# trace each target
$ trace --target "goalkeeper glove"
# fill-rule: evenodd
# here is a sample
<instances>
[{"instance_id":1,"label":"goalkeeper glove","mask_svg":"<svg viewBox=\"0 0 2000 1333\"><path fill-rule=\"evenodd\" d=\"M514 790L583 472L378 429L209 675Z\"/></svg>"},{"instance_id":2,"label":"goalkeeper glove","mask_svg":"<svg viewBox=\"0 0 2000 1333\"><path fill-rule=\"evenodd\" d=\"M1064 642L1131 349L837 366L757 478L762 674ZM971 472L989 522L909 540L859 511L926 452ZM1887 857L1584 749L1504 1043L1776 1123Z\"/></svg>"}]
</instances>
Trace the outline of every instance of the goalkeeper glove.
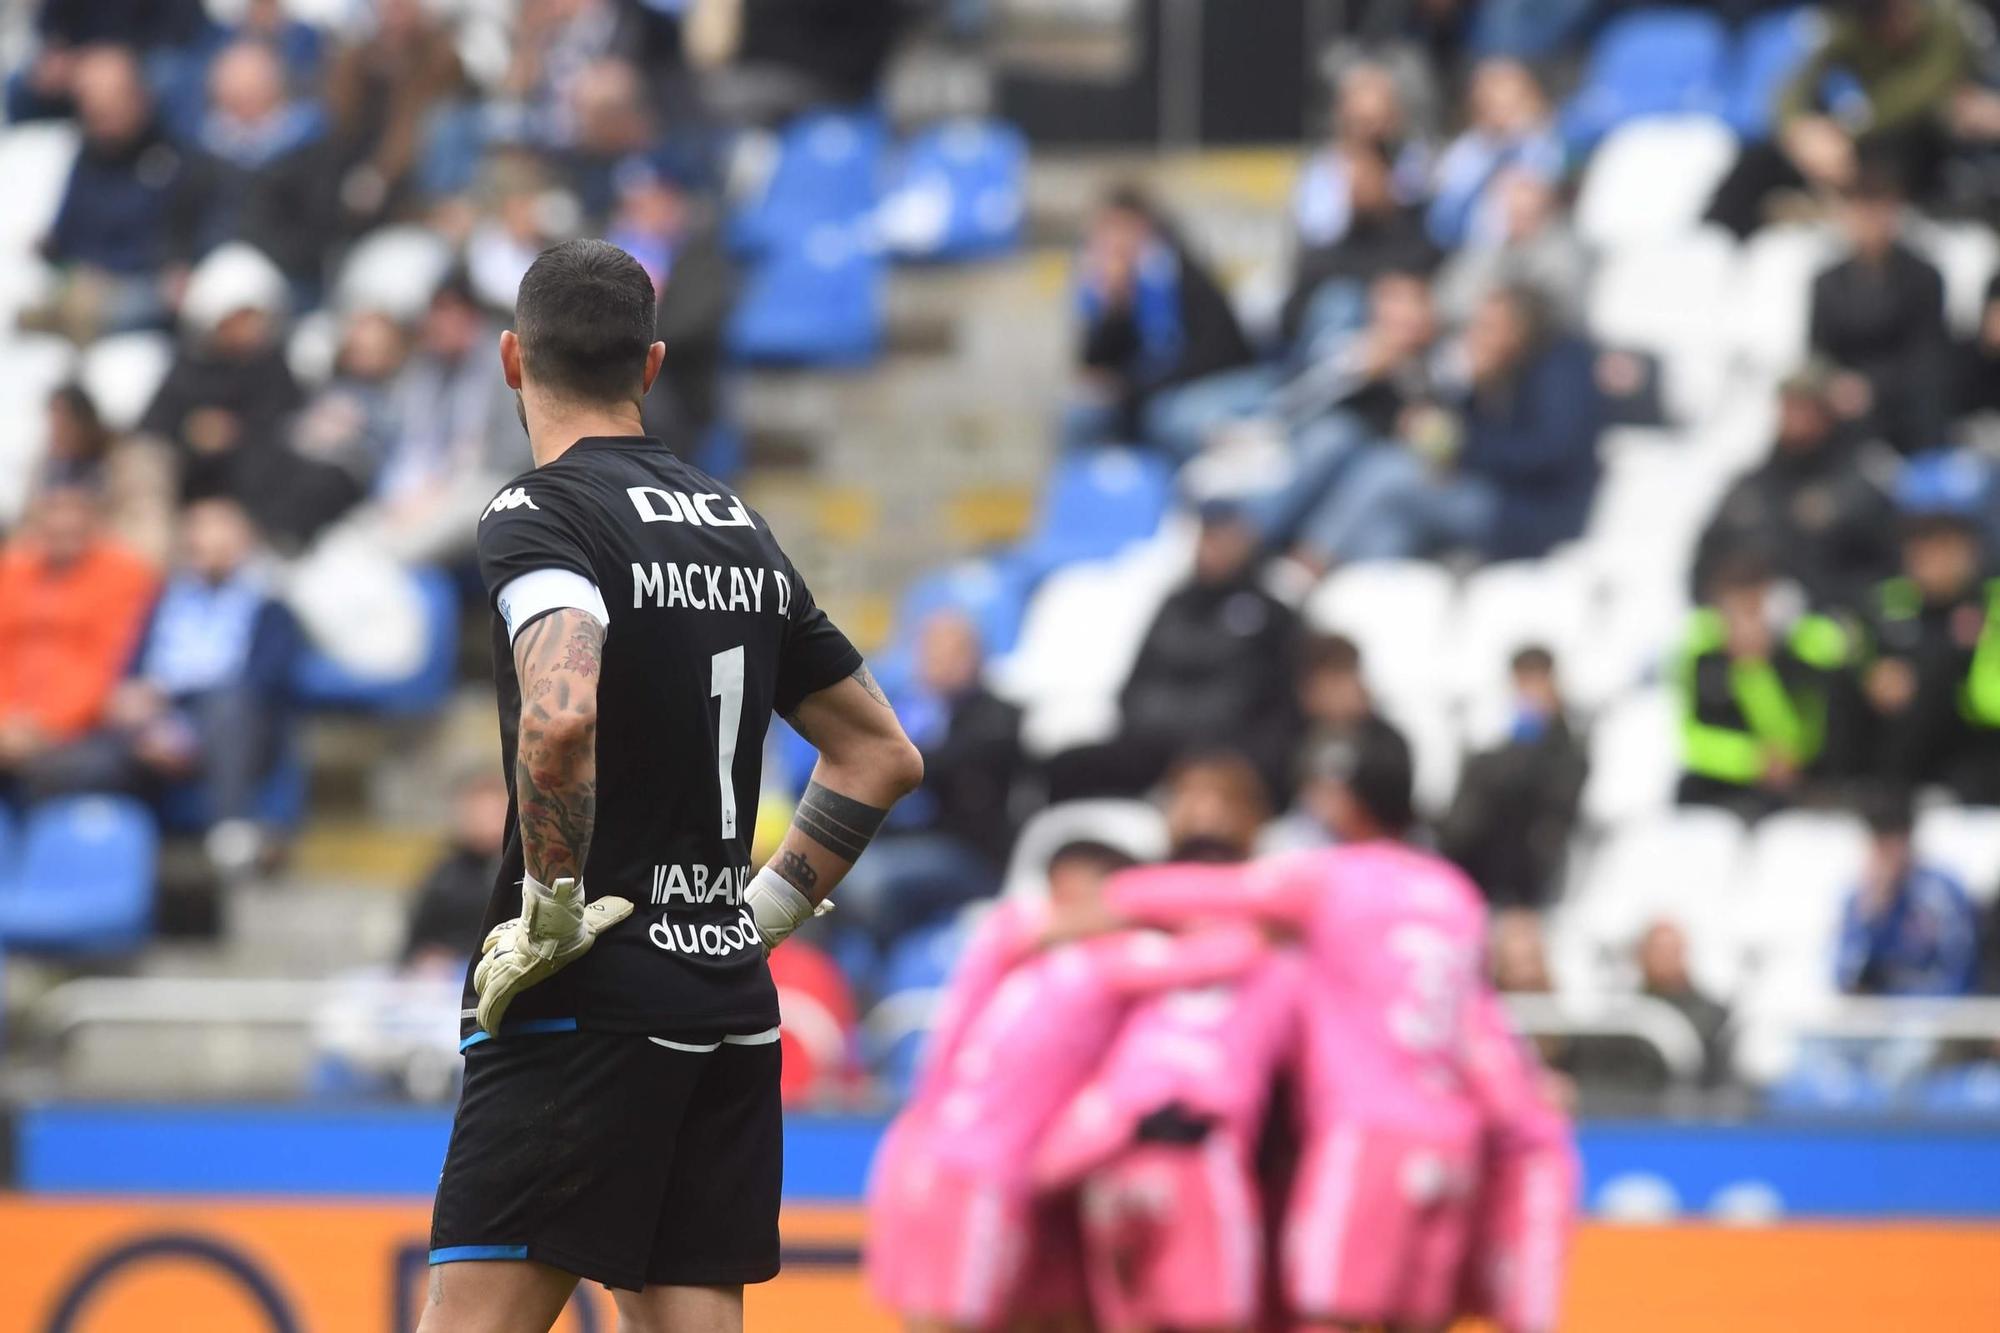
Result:
<instances>
[{"instance_id":1,"label":"goalkeeper glove","mask_svg":"<svg viewBox=\"0 0 2000 1333\"><path fill-rule=\"evenodd\" d=\"M758 872L745 892L744 901L750 911L767 954L785 940L806 920L832 911L835 905L829 900L816 905L795 887L767 865Z\"/></svg>"},{"instance_id":2,"label":"goalkeeper glove","mask_svg":"<svg viewBox=\"0 0 2000 1333\"><path fill-rule=\"evenodd\" d=\"M547 887L528 875L522 880L522 915L494 927L482 945L483 956L474 973L478 1026L496 1036L505 1012L518 993L543 981L590 950L598 935L627 917L633 909L628 899L607 896L586 904L581 884L575 878L560 878Z\"/></svg>"}]
</instances>

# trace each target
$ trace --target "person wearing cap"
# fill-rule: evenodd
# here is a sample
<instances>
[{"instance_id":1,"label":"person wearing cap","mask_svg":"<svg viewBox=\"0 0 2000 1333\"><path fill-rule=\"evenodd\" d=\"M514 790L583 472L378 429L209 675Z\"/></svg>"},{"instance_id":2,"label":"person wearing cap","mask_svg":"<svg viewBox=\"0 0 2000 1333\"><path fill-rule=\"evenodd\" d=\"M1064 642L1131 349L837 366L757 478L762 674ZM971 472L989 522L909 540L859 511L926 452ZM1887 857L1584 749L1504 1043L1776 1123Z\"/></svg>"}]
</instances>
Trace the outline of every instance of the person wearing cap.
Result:
<instances>
[{"instance_id":1,"label":"person wearing cap","mask_svg":"<svg viewBox=\"0 0 2000 1333\"><path fill-rule=\"evenodd\" d=\"M1779 387L1775 431L1767 458L1732 484L1703 529L1694 560L1693 591L1698 597L1722 560L1751 550L1769 557L1779 574L1799 584L1816 608L1849 607L1864 603L1871 587L1895 569L1894 512L1886 481L1895 461L1886 450L1861 439L1831 406L1835 369L1825 360L1812 360L1788 376Z\"/></svg>"},{"instance_id":2,"label":"person wearing cap","mask_svg":"<svg viewBox=\"0 0 2000 1333\"><path fill-rule=\"evenodd\" d=\"M1678 787L1681 803L1724 806L1753 819L1788 805L1807 781L1829 776L1848 745L1828 743L1837 723L1844 724L1843 674L1850 661L1849 635L1836 620L1816 613L1785 615L1771 567L1757 556L1744 554L1723 561L1712 575L1703 604L1694 612L1673 682L1680 701L1683 774Z\"/></svg>"},{"instance_id":3,"label":"person wearing cap","mask_svg":"<svg viewBox=\"0 0 2000 1333\"><path fill-rule=\"evenodd\" d=\"M1875 719L1877 764L1891 779L1910 785L1941 783L1970 804L2000 804L2000 578L1986 577L1980 519L1984 475L1966 459L1949 456L1912 462L1898 491L1904 514L1903 572L1879 584L1865 622L1869 656L1861 679Z\"/></svg>"}]
</instances>

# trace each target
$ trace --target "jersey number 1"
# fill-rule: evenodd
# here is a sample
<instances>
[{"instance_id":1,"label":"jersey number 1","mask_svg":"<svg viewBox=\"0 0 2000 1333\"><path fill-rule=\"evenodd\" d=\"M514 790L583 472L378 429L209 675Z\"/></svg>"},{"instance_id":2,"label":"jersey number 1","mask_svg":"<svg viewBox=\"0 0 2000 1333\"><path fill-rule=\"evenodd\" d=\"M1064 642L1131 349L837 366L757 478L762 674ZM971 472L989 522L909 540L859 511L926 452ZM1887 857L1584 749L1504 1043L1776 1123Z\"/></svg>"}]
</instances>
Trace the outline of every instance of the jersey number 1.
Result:
<instances>
[{"instance_id":1,"label":"jersey number 1","mask_svg":"<svg viewBox=\"0 0 2000 1333\"><path fill-rule=\"evenodd\" d=\"M733 779L733 766L738 739L743 705L745 649L740 645L712 655L711 664L711 697L720 699L717 733L717 773L720 810L721 836L727 840L737 835L737 805Z\"/></svg>"}]
</instances>

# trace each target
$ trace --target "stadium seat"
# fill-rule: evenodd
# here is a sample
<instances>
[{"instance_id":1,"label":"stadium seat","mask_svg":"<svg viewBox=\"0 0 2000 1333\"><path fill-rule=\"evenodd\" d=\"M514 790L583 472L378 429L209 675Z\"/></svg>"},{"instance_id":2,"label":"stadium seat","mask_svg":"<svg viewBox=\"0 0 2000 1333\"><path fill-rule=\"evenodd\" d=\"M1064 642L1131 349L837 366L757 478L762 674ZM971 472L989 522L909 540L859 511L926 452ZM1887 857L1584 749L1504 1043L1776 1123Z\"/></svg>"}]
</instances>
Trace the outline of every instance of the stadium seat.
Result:
<instances>
[{"instance_id":1,"label":"stadium seat","mask_svg":"<svg viewBox=\"0 0 2000 1333\"><path fill-rule=\"evenodd\" d=\"M0 879L4 879L14 869L14 860L19 851L19 815L13 806L5 802L0 802Z\"/></svg>"},{"instance_id":2,"label":"stadium seat","mask_svg":"<svg viewBox=\"0 0 2000 1333\"><path fill-rule=\"evenodd\" d=\"M1579 238L1607 252L1676 239L1696 230L1715 187L1735 159L1737 142L1727 125L1710 115L1652 117L1619 126L1594 152L1585 168L1574 215Z\"/></svg>"},{"instance_id":3,"label":"stadium seat","mask_svg":"<svg viewBox=\"0 0 2000 1333\"><path fill-rule=\"evenodd\" d=\"M1584 818L1594 826L1612 828L1656 814L1672 804L1680 770L1679 739L1679 706L1671 691L1660 686L1633 692L1609 705L1598 717L1590 732L1590 767L1582 799Z\"/></svg>"},{"instance_id":4,"label":"stadium seat","mask_svg":"<svg viewBox=\"0 0 2000 1333\"><path fill-rule=\"evenodd\" d=\"M59 210L80 141L80 131L72 120L49 120L16 125L0 130L0 179L6 182L7 206L0 210L0 250L25 253L48 232Z\"/></svg>"},{"instance_id":5,"label":"stadium seat","mask_svg":"<svg viewBox=\"0 0 2000 1333\"><path fill-rule=\"evenodd\" d=\"M1439 702L1403 704L1393 697L1384 700L1381 708L1386 719L1400 730L1410 747L1414 764L1414 795L1419 812L1429 816L1440 816L1448 809L1456 792L1466 747L1453 711L1440 706Z\"/></svg>"},{"instance_id":6,"label":"stadium seat","mask_svg":"<svg viewBox=\"0 0 2000 1333\"><path fill-rule=\"evenodd\" d=\"M878 221L885 243L898 258L927 261L965 261L1007 253L1018 246L1026 213L1027 144L1019 132L1002 122L965 119L930 127L913 137L895 157L894 181L879 210Z\"/></svg>"},{"instance_id":7,"label":"stadium seat","mask_svg":"<svg viewBox=\"0 0 2000 1333\"><path fill-rule=\"evenodd\" d=\"M274 768L257 793L254 818L269 829L294 830L304 822L309 797L310 775L295 738L287 738L284 750ZM165 791L159 801L160 823L169 833L200 833L211 827L216 818L206 785L197 779L174 784Z\"/></svg>"},{"instance_id":8,"label":"stadium seat","mask_svg":"<svg viewBox=\"0 0 2000 1333\"><path fill-rule=\"evenodd\" d=\"M165 334L154 332L133 332L100 339L83 352L79 369L80 380L97 407L105 424L116 432L127 432L136 428L166 375L174 354L173 341Z\"/></svg>"},{"instance_id":9,"label":"stadium seat","mask_svg":"<svg viewBox=\"0 0 2000 1333\"><path fill-rule=\"evenodd\" d=\"M1847 896L1858 882L1866 857L1867 835L1859 820L1851 815L1819 811L1786 811L1762 820L1753 831L1748 870L1732 916L1746 965L1754 971L1769 973L1793 993L1804 993L1808 987L1831 988L1837 931Z\"/></svg>"},{"instance_id":10,"label":"stadium seat","mask_svg":"<svg viewBox=\"0 0 2000 1333\"><path fill-rule=\"evenodd\" d=\"M1591 333L1604 347L1652 353L1661 363L1663 400L1675 421L1699 421L1716 400L1727 370L1727 345L1721 330L1729 312L1728 285L1735 272L1735 244L1720 228L1704 227L1684 234L1613 252L1600 267L1587 300L1586 320Z\"/></svg>"},{"instance_id":11,"label":"stadium seat","mask_svg":"<svg viewBox=\"0 0 2000 1333\"><path fill-rule=\"evenodd\" d=\"M1474 745L1485 745L1499 738L1493 732L1505 723L1509 661L1516 651L1531 644L1549 648L1566 677L1591 656L1597 598L1588 569L1579 561L1550 558L1499 563L1477 570L1463 584L1447 657L1452 664L1454 696L1470 704Z\"/></svg>"},{"instance_id":12,"label":"stadium seat","mask_svg":"<svg viewBox=\"0 0 2000 1333\"><path fill-rule=\"evenodd\" d=\"M826 226L845 228L865 223L880 198L886 166L887 129L881 114L866 109L823 109L800 114L778 132L775 161L755 197L737 206L730 225L731 243L743 253L757 255L795 245L796 238Z\"/></svg>"},{"instance_id":13,"label":"stadium seat","mask_svg":"<svg viewBox=\"0 0 2000 1333\"><path fill-rule=\"evenodd\" d=\"M855 1073L855 1038L858 1016L850 984L832 959L809 943L800 940L771 955L770 966L781 1012L782 1097L789 1106L845 1087Z\"/></svg>"},{"instance_id":14,"label":"stadium seat","mask_svg":"<svg viewBox=\"0 0 2000 1333\"><path fill-rule=\"evenodd\" d=\"M369 232L351 249L334 283L331 306L344 313L377 309L404 323L419 317L455 262L450 244L430 228L411 225L386 227Z\"/></svg>"},{"instance_id":15,"label":"stadium seat","mask_svg":"<svg viewBox=\"0 0 2000 1333\"><path fill-rule=\"evenodd\" d=\"M1384 696L1420 703L1442 697L1450 682L1447 665L1449 624L1457 597L1449 575L1435 563L1416 561L1383 561L1348 566L1331 575L1311 594L1304 606L1304 618L1314 631L1347 634L1361 649L1365 674L1373 690Z\"/></svg>"},{"instance_id":16,"label":"stadium seat","mask_svg":"<svg viewBox=\"0 0 2000 1333\"><path fill-rule=\"evenodd\" d=\"M879 353L885 321L884 263L870 248L860 224L823 222L773 244L751 267L727 330L727 342L733 357L747 365L848 368L869 364Z\"/></svg>"},{"instance_id":17,"label":"stadium seat","mask_svg":"<svg viewBox=\"0 0 2000 1333\"><path fill-rule=\"evenodd\" d=\"M1067 802L1044 809L1028 820L1017 837L1001 891L1003 897L1039 897L1047 892L1047 864L1056 851L1069 842L1090 839L1125 850L1137 860L1148 861L1162 858L1167 851L1165 822L1158 808L1142 800L1094 799Z\"/></svg>"},{"instance_id":18,"label":"stadium seat","mask_svg":"<svg viewBox=\"0 0 2000 1333\"><path fill-rule=\"evenodd\" d=\"M1915 249L1937 266L1944 281L1948 322L1956 336L1970 336L1976 333L1984 308L1988 286L2000 262L2000 244L1989 227L1980 223L1944 223L1918 219L1910 226L1910 240Z\"/></svg>"},{"instance_id":19,"label":"stadium seat","mask_svg":"<svg viewBox=\"0 0 2000 1333\"><path fill-rule=\"evenodd\" d=\"M1583 83L1563 112L1564 135L1575 151L1585 152L1618 126L1643 117L1694 113L1721 114L1729 44L1726 29L1716 16L1699 10L1679 8L1647 8L1624 12L1607 23L1593 45Z\"/></svg>"},{"instance_id":20,"label":"stadium seat","mask_svg":"<svg viewBox=\"0 0 2000 1333\"><path fill-rule=\"evenodd\" d=\"M1111 557L1128 545L1152 536L1169 508L1173 493L1173 473L1158 456L1122 447L1102 447L1073 451L1060 458L1046 484L1034 528L1021 544L1018 555L1038 575L1077 561Z\"/></svg>"},{"instance_id":21,"label":"stadium seat","mask_svg":"<svg viewBox=\"0 0 2000 1333\"><path fill-rule=\"evenodd\" d=\"M1724 995L1734 986L1735 937L1727 925L1728 906L1743 863L1747 835L1742 821L1718 809L1685 808L1631 820L1615 829L1577 875L1571 895L1559 908L1550 934L1559 974L1602 988L1623 989L1635 980L1631 951L1647 927L1662 919L1677 921L1688 934L1691 966L1703 984Z\"/></svg>"},{"instance_id":22,"label":"stadium seat","mask_svg":"<svg viewBox=\"0 0 2000 1333\"><path fill-rule=\"evenodd\" d=\"M1824 227L1806 224L1766 226L1748 239L1740 252L1738 270L1730 284L1730 315L1727 327L1734 350L1758 368L1776 375L1788 374L1805 360L1808 350L1811 286L1817 274L1834 260L1838 251L1834 235Z\"/></svg>"},{"instance_id":23,"label":"stadium seat","mask_svg":"<svg viewBox=\"0 0 2000 1333\"><path fill-rule=\"evenodd\" d=\"M127 951L144 943L150 928L158 835L151 815L140 802L126 797L82 796L50 801L34 809L27 818L21 855L10 878L0 877L0 946L8 950L98 954Z\"/></svg>"},{"instance_id":24,"label":"stadium seat","mask_svg":"<svg viewBox=\"0 0 2000 1333\"><path fill-rule=\"evenodd\" d=\"M1778 93L1809 52L1825 26L1809 6L1763 13L1745 23L1737 39L1730 66L1724 115L1732 128L1746 141L1761 141L1770 135Z\"/></svg>"},{"instance_id":25,"label":"stadium seat","mask_svg":"<svg viewBox=\"0 0 2000 1333\"><path fill-rule=\"evenodd\" d=\"M1935 863L1957 874L1972 898L1986 905L2000 898L2000 808L1947 805L1924 810L1918 818L1914 839L1919 858Z\"/></svg>"},{"instance_id":26,"label":"stadium seat","mask_svg":"<svg viewBox=\"0 0 2000 1333\"><path fill-rule=\"evenodd\" d=\"M450 575L442 569L424 568L412 572L427 624L423 658L410 673L397 679L379 680L358 676L316 649L305 650L293 675L294 696L301 705L322 710L360 712L395 717L422 717L441 708L453 685L458 639L458 593Z\"/></svg>"},{"instance_id":27,"label":"stadium seat","mask_svg":"<svg viewBox=\"0 0 2000 1333\"><path fill-rule=\"evenodd\" d=\"M889 656L908 657L925 621L940 611L953 610L965 615L974 625L990 658L1013 650L1036 578L1025 563L1006 557L965 560L919 578L902 596L891 635Z\"/></svg>"}]
</instances>

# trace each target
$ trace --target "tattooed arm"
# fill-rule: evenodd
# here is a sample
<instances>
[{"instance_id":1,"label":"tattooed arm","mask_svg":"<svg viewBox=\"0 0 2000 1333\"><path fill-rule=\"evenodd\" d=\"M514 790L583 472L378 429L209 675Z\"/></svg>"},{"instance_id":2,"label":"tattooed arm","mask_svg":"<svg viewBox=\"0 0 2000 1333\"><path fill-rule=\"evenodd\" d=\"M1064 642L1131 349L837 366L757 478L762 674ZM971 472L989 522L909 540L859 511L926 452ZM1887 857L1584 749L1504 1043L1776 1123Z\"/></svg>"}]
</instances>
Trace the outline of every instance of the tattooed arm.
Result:
<instances>
[{"instance_id":1,"label":"tattooed arm","mask_svg":"<svg viewBox=\"0 0 2000 1333\"><path fill-rule=\"evenodd\" d=\"M516 766L516 792L526 872L541 884L553 884L558 877L581 877L594 828L597 795L596 754L597 702L605 628L591 613L563 607L525 625L514 639L514 657L522 698Z\"/></svg>"}]
</instances>

